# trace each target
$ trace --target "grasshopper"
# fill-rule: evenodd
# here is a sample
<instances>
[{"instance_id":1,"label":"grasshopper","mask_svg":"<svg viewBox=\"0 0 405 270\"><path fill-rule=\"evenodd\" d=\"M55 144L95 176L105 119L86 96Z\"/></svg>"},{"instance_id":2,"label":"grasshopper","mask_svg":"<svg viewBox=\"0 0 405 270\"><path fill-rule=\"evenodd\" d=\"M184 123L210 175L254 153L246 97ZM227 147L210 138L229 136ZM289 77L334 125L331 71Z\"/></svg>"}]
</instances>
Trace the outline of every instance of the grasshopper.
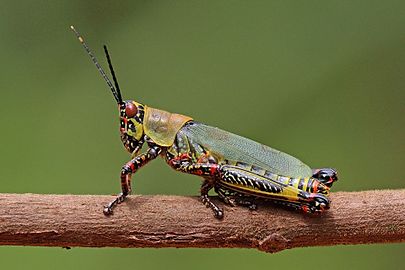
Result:
<instances>
[{"instance_id":1,"label":"grasshopper","mask_svg":"<svg viewBox=\"0 0 405 270\"><path fill-rule=\"evenodd\" d=\"M223 209L216 205L208 196L208 192L213 189L224 203L232 206L239 205L247 206L252 209L256 209L256 199L263 198L296 209L309 213L320 213L330 208L329 191L333 183L338 179L336 170L330 168L312 169L298 159L287 154L251 140L195 121L190 117L153 108L132 100L123 100L120 89L107 48L103 46L114 83L114 86L81 36L72 25L71 28L109 86L117 103L120 117L120 137L125 148L131 155L131 160L123 166L120 175L122 192L112 201L104 207L104 215L111 215L116 205L122 203L131 192L131 176L142 167L159 156L165 159L168 165L178 171L200 176L203 180L200 192L201 201L214 212L214 216L219 219L223 218ZM142 146L146 143L148 148L144 153L140 153Z\"/></svg>"}]
</instances>

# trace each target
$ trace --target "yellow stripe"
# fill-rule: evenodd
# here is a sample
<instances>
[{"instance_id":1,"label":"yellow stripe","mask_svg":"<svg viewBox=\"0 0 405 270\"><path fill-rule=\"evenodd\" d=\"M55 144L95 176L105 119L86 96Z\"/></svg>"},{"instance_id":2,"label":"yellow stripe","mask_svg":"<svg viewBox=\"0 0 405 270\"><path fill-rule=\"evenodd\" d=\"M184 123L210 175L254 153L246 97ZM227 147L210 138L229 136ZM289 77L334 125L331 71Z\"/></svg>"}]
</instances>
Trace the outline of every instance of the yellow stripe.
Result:
<instances>
[{"instance_id":1,"label":"yellow stripe","mask_svg":"<svg viewBox=\"0 0 405 270\"><path fill-rule=\"evenodd\" d=\"M305 191L306 191L308 184L310 178L306 177L308 178L304 178L304 181L302 190Z\"/></svg>"},{"instance_id":2,"label":"yellow stripe","mask_svg":"<svg viewBox=\"0 0 405 270\"><path fill-rule=\"evenodd\" d=\"M298 189L299 181L299 179L295 178L294 177L294 182L293 186L297 189Z\"/></svg>"},{"instance_id":3,"label":"yellow stripe","mask_svg":"<svg viewBox=\"0 0 405 270\"><path fill-rule=\"evenodd\" d=\"M283 191L279 193L275 193L267 192L251 188L252 187L246 187L241 185L233 184L227 182L221 181L221 183L227 186L232 187L236 190L242 191L240 192L246 191L250 194L257 194L257 196L263 195L260 197L275 197L278 199L283 199L283 198L290 201L297 201L298 199L298 194L299 190L294 188L290 186L284 187L282 187ZM265 195L267 196L262 196Z\"/></svg>"}]
</instances>

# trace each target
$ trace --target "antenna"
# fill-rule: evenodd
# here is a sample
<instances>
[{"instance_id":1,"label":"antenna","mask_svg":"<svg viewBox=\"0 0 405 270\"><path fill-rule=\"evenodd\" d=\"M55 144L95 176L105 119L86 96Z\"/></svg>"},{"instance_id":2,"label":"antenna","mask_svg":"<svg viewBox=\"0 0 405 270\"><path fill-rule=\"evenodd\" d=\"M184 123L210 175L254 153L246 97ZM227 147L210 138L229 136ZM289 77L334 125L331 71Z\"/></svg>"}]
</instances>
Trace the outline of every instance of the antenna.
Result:
<instances>
[{"instance_id":1,"label":"antenna","mask_svg":"<svg viewBox=\"0 0 405 270\"><path fill-rule=\"evenodd\" d=\"M115 85L117 96L120 101L122 101L122 98L119 85L113 68L110 56L106 45L104 45L104 49L107 59L109 65L110 71L112 75Z\"/></svg>"},{"instance_id":2,"label":"antenna","mask_svg":"<svg viewBox=\"0 0 405 270\"><path fill-rule=\"evenodd\" d=\"M110 88L118 104L122 103L122 100L120 92L117 92L111 81L106 74L100 65L90 49L84 41L83 37L80 34L74 27L75 26L70 26L71 30L73 31L80 42L83 46L86 51L102 76ZM111 65L110 68L112 71L113 77L115 82L118 89L118 83L116 82L115 73L114 75ZM110 60L109 63L110 65Z\"/></svg>"}]
</instances>

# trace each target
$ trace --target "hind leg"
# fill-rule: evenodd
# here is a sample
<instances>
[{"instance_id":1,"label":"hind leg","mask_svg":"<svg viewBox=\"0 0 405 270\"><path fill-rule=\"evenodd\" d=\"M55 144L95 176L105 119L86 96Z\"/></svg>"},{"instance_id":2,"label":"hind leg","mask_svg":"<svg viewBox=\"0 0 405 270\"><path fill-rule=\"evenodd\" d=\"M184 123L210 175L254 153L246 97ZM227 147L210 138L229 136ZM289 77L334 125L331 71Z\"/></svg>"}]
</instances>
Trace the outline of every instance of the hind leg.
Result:
<instances>
[{"instance_id":1,"label":"hind leg","mask_svg":"<svg viewBox=\"0 0 405 270\"><path fill-rule=\"evenodd\" d=\"M220 187L221 186L216 185L214 188L214 190L218 195L218 196L223 202L232 207L236 206L235 197L234 199L234 194L229 194L229 192L228 192Z\"/></svg>"},{"instance_id":2,"label":"hind leg","mask_svg":"<svg viewBox=\"0 0 405 270\"><path fill-rule=\"evenodd\" d=\"M214 188L216 193L217 193L219 198L225 202L223 203L225 203L233 207L239 205L237 206L242 206L247 207L251 210L255 210L257 209L257 205L254 197L243 194L233 191L228 190L218 185L217 184Z\"/></svg>"},{"instance_id":3,"label":"hind leg","mask_svg":"<svg viewBox=\"0 0 405 270\"><path fill-rule=\"evenodd\" d=\"M257 210L258 207L256 202L255 198L251 196L247 196L243 194L239 194L235 199L236 204L241 206L248 207L250 211L251 210Z\"/></svg>"}]
</instances>

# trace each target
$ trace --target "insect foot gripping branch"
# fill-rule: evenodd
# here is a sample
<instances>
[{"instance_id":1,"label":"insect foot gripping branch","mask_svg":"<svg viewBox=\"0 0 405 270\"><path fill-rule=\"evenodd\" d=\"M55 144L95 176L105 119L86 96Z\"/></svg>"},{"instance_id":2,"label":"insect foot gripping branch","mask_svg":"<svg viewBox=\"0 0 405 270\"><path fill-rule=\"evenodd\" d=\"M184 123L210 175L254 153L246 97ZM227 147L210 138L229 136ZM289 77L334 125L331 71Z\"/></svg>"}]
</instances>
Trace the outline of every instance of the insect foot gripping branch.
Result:
<instances>
[{"instance_id":1,"label":"insect foot gripping branch","mask_svg":"<svg viewBox=\"0 0 405 270\"><path fill-rule=\"evenodd\" d=\"M132 100L123 100L120 89L107 48L103 46L114 84L109 78L90 49L85 42L83 37L71 25L71 28L111 90L118 107L120 123L119 128L122 142L125 148L131 155L131 160L122 167L121 174L121 193L103 209L106 215L111 215L115 206L123 201L131 191L131 176L143 166L160 155L173 168L178 171L200 176L203 180L200 192L201 201L214 212L215 217L221 219L224 215L223 209L210 200L208 193L212 188L224 203L234 206L239 204L256 210L256 200L261 199L269 200L296 210L300 210L309 213L321 213L330 208L329 191L333 183L338 179L336 170L330 168L312 169L298 159L287 154L251 140L195 121L190 117L152 108ZM146 142L148 149L143 153L139 153Z\"/></svg>"}]
</instances>

